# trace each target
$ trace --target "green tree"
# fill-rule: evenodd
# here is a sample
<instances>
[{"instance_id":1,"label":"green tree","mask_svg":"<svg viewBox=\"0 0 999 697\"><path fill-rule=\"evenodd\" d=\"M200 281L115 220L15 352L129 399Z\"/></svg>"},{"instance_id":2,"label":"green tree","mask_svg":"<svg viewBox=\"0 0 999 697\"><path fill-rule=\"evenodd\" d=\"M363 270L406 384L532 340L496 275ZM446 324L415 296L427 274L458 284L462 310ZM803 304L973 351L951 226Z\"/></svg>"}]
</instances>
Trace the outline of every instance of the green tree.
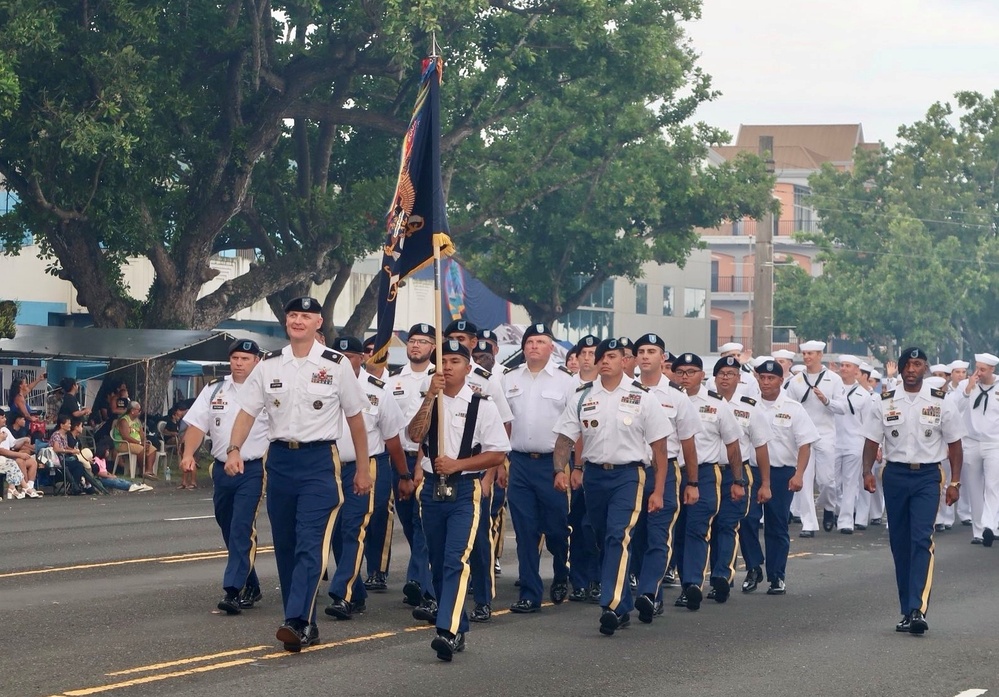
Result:
<instances>
[{"instance_id":1,"label":"green tree","mask_svg":"<svg viewBox=\"0 0 999 697\"><path fill-rule=\"evenodd\" d=\"M778 287L778 300L799 313L787 321L809 336L845 336L864 341L883 358L906 344L919 344L940 358L996 346L999 341L999 311L990 300L999 290L999 243L996 238L999 197L995 188L995 172L999 170L999 92L990 97L964 91L956 95L957 114L950 104L933 104L922 121L900 128L898 145L879 152L858 151L853 171L838 171L829 167L812 177L813 203L822 217L822 232L811 238L823 247L824 273L806 286Z\"/></svg>"}]
</instances>

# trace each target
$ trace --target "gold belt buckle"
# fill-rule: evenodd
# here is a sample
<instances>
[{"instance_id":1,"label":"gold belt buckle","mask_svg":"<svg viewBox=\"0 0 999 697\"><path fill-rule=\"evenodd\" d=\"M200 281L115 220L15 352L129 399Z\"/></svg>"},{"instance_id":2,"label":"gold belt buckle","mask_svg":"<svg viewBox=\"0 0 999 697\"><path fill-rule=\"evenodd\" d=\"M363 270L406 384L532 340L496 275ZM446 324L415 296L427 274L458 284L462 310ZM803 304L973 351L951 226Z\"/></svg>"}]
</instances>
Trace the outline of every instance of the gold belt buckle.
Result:
<instances>
[{"instance_id":1,"label":"gold belt buckle","mask_svg":"<svg viewBox=\"0 0 999 697\"><path fill-rule=\"evenodd\" d=\"M909 469L912 470L919 470L921 467L921 463L909 463Z\"/></svg>"},{"instance_id":2,"label":"gold belt buckle","mask_svg":"<svg viewBox=\"0 0 999 697\"><path fill-rule=\"evenodd\" d=\"M290 441L288 443L287 441L288 447L288 448L292 450L296 450L299 449L299 442Z\"/></svg>"},{"instance_id":3,"label":"gold belt buckle","mask_svg":"<svg viewBox=\"0 0 999 697\"><path fill-rule=\"evenodd\" d=\"M602 469L606 470L610 470L614 469L614 465L606 463L602 464L601 465Z\"/></svg>"}]
</instances>

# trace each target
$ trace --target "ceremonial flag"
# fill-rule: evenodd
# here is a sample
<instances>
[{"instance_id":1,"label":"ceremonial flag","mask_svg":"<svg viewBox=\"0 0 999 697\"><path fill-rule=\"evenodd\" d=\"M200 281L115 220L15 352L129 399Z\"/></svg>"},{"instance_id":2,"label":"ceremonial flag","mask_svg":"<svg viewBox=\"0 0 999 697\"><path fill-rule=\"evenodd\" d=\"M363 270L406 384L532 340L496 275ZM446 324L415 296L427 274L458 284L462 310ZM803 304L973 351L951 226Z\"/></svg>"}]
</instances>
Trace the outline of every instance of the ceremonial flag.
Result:
<instances>
[{"instance_id":1,"label":"ceremonial flag","mask_svg":"<svg viewBox=\"0 0 999 697\"><path fill-rule=\"evenodd\" d=\"M440 167L440 115L439 90L443 65L439 55L423 60L420 87L410 124L403 141L397 186L387 216L387 234L384 247L378 299L378 319L374 358L386 355L392 334L400 281L433 262L435 237L444 257L452 253Z\"/></svg>"}]
</instances>

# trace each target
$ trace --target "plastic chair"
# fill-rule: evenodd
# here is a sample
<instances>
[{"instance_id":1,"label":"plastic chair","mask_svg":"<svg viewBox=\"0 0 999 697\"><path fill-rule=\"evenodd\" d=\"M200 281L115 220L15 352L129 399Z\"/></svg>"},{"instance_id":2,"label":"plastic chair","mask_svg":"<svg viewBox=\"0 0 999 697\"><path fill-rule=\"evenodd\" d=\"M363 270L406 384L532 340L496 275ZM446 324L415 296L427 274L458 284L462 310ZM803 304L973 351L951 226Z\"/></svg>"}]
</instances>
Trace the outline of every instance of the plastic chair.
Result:
<instances>
[{"instance_id":1,"label":"plastic chair","mask_svg":"<svg viewBox=\"0 0 999 697\"><path fill-rule=\"evenodd\" d=\"M169 437L165 435L165 431L166 421L159 421L157 424L157 430L160 436L161 443L159 452L161 457L165 459L167 465L169 465L171 452L176 456L179 468L180 455L179 450L179 445L176 437L171 436Z\"/></svg>"},{"instance_id":2,"label":"plastic chair","mask_svg":"<svg viewBox=\"0 0 999 697\"><path fill-rule=\"evenodd\" d=\"M127 451L125 452L116 452L115 458L112 467L111 475L114 475L117 471L119 461L123 458L128 458L129 478L135 480L137 463L137 455Z\"/></svg>"}]
</instances>

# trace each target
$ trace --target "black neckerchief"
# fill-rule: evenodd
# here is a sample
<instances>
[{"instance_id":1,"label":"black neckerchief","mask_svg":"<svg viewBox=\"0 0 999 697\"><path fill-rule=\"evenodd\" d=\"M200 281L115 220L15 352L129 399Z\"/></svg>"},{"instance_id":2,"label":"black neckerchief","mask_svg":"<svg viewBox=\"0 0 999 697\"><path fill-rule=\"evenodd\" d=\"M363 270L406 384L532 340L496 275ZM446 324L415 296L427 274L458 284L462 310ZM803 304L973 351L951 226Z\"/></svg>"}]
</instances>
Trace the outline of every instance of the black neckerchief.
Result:
<instances>
[{"instance_id":1,"label":"black neckerchief","mask_svg":"<svg viewBox=\"0 0 999 697\"><path fill-rule=\"evenodd\" d=\"M815 384L809 383L806 370L801 373L804 380L807 386L807 389L804 395L799 402L804 403L813 389L818 386L825 374L825 370L821 370L819 374Z\"/></svg>"},{"instance_id":2,"label":"black neckerchief","mask_svg":"<svg viewBox=\"0 0 999 697\"><path fill-rule=\"evenodd\" d=\"M986 412L989 399L989 394L995 387L995 383L986 391L979 382L978 386L980 391L973 404L973 409L977 408L981 403L984 414Z\"/></svg>"}]
</instances>

